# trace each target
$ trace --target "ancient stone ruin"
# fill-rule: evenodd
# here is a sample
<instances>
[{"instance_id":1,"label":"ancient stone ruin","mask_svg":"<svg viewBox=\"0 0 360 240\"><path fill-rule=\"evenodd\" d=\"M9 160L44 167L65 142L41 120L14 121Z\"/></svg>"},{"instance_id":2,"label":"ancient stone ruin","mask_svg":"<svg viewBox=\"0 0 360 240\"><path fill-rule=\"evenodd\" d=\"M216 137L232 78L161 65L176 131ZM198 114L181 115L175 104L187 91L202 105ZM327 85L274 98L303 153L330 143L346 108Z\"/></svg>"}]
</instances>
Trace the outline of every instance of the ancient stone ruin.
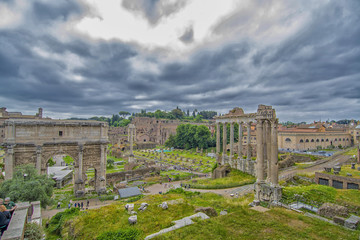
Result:
<instances>
[{"instance_id":1,"label":"ancient stone ruin","mask_svg":"<svg viewBox=\"0 0 360 240\"><path fill-rule=\"evenodd\" d=\"M53 120L10 119L5 121L5 133L4 146L6 154L5 157L5 179L12 179L14 168L24 164L33 164L37 169L40 174L46 174L49 159L55 155L65 154L73 158L75 175L74 194L78 197L85 195L85 188L86 172L88 168L95 168L95 189L98 193L102 193L106 191L106 180L105 176L106 166L106 153L108 141L108 127L107 123L96 121Z\"/></svg>"},{"instance_id":2,"label":"ancient stone ruin","mask_svg":"<svg viewBox=\"0 0 360 240\"><path fill-rule=\"evenodd\" d=\"M261 201L277 201L281 199L281 189L278 184L278 144L277 140L278 134L278 120L275 111L271 106L259 105L258 108L257 113L251 113L245 114L242 108L236 108L232 110L227 115L216 117L217 131L216 149L217 155L217 160L219 165L227 164L240 170L254 175L254 166L255 168L255 175L257 178L255 185L255 199L254 203L257 204ZM241 140L243 135L242 129L242 125L247 125L247 155L246 159L242 159L242 154L235 160L233 159L234 153L234 125L239 124L239 130L238 153L242 153L242 149L243 145ZM256 162L251 160L251 123L256 123ZM227 132L226 125L230 123L230 157L227 156ZM223 124L223 151L220 157L220 124Z\"/></svg>"}]
</instances>

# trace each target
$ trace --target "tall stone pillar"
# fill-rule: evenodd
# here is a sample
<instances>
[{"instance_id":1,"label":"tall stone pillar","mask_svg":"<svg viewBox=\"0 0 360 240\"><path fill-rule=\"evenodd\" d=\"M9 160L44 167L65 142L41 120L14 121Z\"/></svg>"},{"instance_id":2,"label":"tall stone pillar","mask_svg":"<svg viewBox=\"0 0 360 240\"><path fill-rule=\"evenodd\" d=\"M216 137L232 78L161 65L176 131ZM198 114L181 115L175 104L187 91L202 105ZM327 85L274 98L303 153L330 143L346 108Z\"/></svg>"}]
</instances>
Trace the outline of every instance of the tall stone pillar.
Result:
<instances>
[{"instance_id":1,"label":"tall stone pillar","mask_svg":"<svg viewBox=\"0 0 360 240\"><path fill-rule=\"evenodd\" d=\"M239 127L239 132L238 136L239 134L238 143L238 155L241 160L242 156L242 140L243 136L242 127L242 123L240 122L238 123Z\"/></svg>"},{"instance_id":2,"label":"tall stone pillar","mask_svg":"<svg viewBox=\"0 0 360 240\"><path fill-rule=\"evenodd\" d=\"M78 161L78 178L76 179L79 179L83 181L83 171L82 173L83 167L83 153L84 149L83 145L79 145Z\"/></svg>"},{"instance_id":3,"label":"tall stone pillar","mask_svg":"<svg viewBox=\"0 0 360 240\"><path fill-rule=\"evenodd\" d=\"M216 129L217 127L216 132L216 154L219 155L220 153L220 149L221 145L220 140L220 122L217 122L216 125Z\"/></svg>"},{"instance_id":4,"label":"tall stone pillar","mask_svg":"<svg viewBox=\"0 0 360 240\"><path fill-rule=\"evenodd\" d=\"M129 132L130 146L130 150L129 163L134 162L133 147L134 134L135 126L133 124L129 124Z\"/></svg>"},{"instance_id":5,"label":"tall stone pillar","mask_svg":"<svg viewBox=\"0 0 360 240\"><path fill-rule=\"evenodd\" d=\"M42 174L42 167L41 163L42 157L41 159L42 148L41 146L37 146L36 153L37 157L36 164L36 168L38 172L38 174Z\"/></svg>"},{"instance_id":6,"label":"tall stone pillar","mask_svg":"<svg viewBox=\"0 0 360 240\"><path fill-rule=\"evenodd\" d=\"M7 146L7 149L5 157L5 180L10 179L12 179L13 175L14 161L14 147L12 144L11 146Z\"/></svg>"},{"instance_id":7,"label":"tall stone pillar","mask_svg":"<svg viewBox=\"0 0 360 240\"><path fill-rule=\"evenodd\" d=\"M75 180L74 193L76 197L80 197L84 196L85 192L84 189L83 170L83 155L84 147L83 145L79 145L79 149L77 166L75 166Z\"/></svg>"},{"instance_id":8,"label":"tall stone pillar","mask_svg":"<svg viewBox=\"0 0 360 240\"><path fill-rule=\"evenodd\" d=\"M101 147L100 166L100 168L99 179L96 179L96 181L99 181L99 189L97 189L98 193L105 193L106 191L106 150L107 146L104 144L103 144L99 147Z\"/></svg>"},{"instance_id":9,"label":"tall stone pillar","mask_svg":"<svg viewBox=\"0 0 360 240\"><path fill-rule=\"evenodd\" d=\"M278 134L278 129L277 131L278 126L277 119L271 122L271 183L275 185L276 187L278 184L278 140L277 138Z\"/></svg>"},{"instance_id":10,"label":"tall stone pillar","mask_svg":"<svg viewBox=\"0 0 360 240\"><path fill-rule=\"evenodd\" d=\"M251 160L251 122L248 122L247 125L247 159L250 160Z\"/></svg>"},{"instance_id":11,"label":"tall stone pillar","mask_svg":"<svg viewBox=\"0 0 360 240\"><path fill-rule=\"evenodd\" d=\"M233 159L234 151L233 152L234 144L234 124L232 121L230 124L230 162Z\"/></svg>"},{"instance_id":12,"label":"tall stone pillar","mask_svg":"<svg viewBox=\"0 0 360 240\"><path fill-rule=\"evenodd\" d=\"M225 162L225 157L227 153L227 148L226 150L227 146L227 125L225 121L223 124L223 149L222 160L222 164L226 163Z\"/></svg>"},{"instance_id":13,"label":"tall stone pillar","mask_svg":"<svg viewBox=\"0 0 360 240\"><path fill-rule=\"evenodd\" d=\"M266 127L265 126L265 131L266 141L265 139L266 147L266 160L267 166L266 164L267 172L267 179L266 179L269 183L271 180L271 147L272 149L271 141L272 143L271 134L271 125L269 121L265 121L264 123Z\"/></svg>"},{"instance_id":14,"label":"tall stone pillar","mask_svg":"<svg viewBox=\"0 0 360 240\"><path fill-rule=\"evenodd\" d=\"M256 138L257 136L257 150L256 169L256 173L257 181L260 183L264 182L264 155L263 136L263 120L258 120L257 123Z\"/></svg>"}]
</instances>

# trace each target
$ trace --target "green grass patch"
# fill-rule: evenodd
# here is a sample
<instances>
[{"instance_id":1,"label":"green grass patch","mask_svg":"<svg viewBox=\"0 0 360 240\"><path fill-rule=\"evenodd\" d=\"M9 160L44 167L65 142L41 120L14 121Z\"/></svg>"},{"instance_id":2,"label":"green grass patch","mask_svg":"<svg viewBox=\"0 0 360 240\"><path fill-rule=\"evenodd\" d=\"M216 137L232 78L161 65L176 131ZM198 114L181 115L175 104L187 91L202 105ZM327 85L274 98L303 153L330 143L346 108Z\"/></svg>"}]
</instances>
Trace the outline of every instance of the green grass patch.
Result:
<instances>
[{"instance_id":1,"label":"green grass patch","mask_svg":"<svg viewBox=\"0 0 360 240\"><path fill-rule=\"evenodd\" d=\"M256 180L254 176L248 174L235 169L232 169L230 173L227 177L215 179L208 179L210 178L202 179L197 179L195 183L192 181L187 182L187 184L190 184L191 188L200 189L220 189L237 187L245 185L254 183Z\"/></svg>"},{"instance_id":2,"label":"green grass patch","mask_svg":"<svg viewBox=\"0 0 360 240\"><path fill-rule=\"evenodd\" d=\"M264 213L258 212L244 208L239 208L233 212L231 212L227 215L200 221L196 224L188 226L155 238L153 239L169 239L176 240L189 239L193 240L212 239L290 239L288 240L297 239L326 239L330 240L337 239L358 239L359 231L350 231L339 226L335 226L317 219L310 218L288 210L276 208Z\"/></svg>"},{"instance_id":3,"label":"green grass patch","mask_svg":"<svg viewBox=\"0 0 360 240\"><path fill-rule=\"evenodd\" d=\"M350 173L353 176L350 176L351 178L355 178L360 179L360 171L359 171L356 169L351 169L351 165L342 165L341 167L341 171L339 173L340 176L348 177L350 177L346 174ZM324 173L333 175L332 174L334 173L328 173L324 171L321 172ZM358 164L356 167L359 166Z\"/></svg>"}]
</instances>

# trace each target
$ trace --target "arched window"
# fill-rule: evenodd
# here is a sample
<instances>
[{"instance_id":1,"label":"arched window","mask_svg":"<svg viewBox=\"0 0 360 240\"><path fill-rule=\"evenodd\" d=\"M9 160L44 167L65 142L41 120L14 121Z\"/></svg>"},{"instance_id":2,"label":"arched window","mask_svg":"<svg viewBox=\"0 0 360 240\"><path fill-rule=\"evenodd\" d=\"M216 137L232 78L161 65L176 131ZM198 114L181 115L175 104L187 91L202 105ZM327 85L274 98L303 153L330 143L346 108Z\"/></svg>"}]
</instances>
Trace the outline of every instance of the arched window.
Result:
<instances>
[{"instance_id":1,"label":"arched window","mask_svg":"<svg viewBox=\"0 0 360 240\"><path fill-rule=\"evenodd\" d=\"M337 141L337 139L336 137L334 141Z\"/></svg>"},{"instance_id":2,"label":"arched window","mask_svg":"<svg viewBox=\"0 0 360 240\"><path fill-rule=\"evenodd\" d=\"M330 140L326 139L326 143L327 142Z\"/></svg>"},{"instance_id":3,"label":"arched window","mask_svg":"<svg viewBox=\"0 0 360 240\"><path fill-rule=\"evenodd\" d=\"M309 142L309 138L308 140L307 138L305 142Z\"/></svg>"},{"instance_id":4,"label":"arched window","mask_svg":"<svg viewBox=\"0 0 360 240\"><path fill-rule=\"evenodd\" d=\"M324 142L324 139L321 139L321 142Z\"/></svg>"},{"instance_id":5,"label":"arched window","mask_svg":"<svg viewBox=\"0 0 360 240\"><path fill-rule=\"evenodd\" d=\"M349 141L348 137L346 140Z\"/></svg>"},{"instance_id":6,"label":"arched window","mask_svg":"<svg viewBox=\"0 0 360 240\"><path fill-rule=\"evenodd\" d=\"M285 141L287 142L291 142L291 139L290 138L286 138Z\"/></svg>"},{"instance_id":7,"label":"arched window","mask_svg":"<svg viewBox=\"0 0 360 240\"><path fill-rule=\"evenodd\" d=\"M339 138L339 141L341 141L341 138Z\"/></svg>"},{"instance_id":8,"label":"arched window","mask_svg":"<svg viewBox=\"0 0 360 240\"><path fill-rule=\"evenodd\" d=\"M345 141L345 138L343 138L343 141Z\"/></svg>"},{"instance_id":9,"label":"arched window","mask_svg":"<svg viewBox=\"0 0 360 240\"><path fill-rule=\"evenodd\" d=\"M303 143L304 142L303 139L300 139L300 143Z\"/></svg>"},{"instance_id":10,"label":"arched window","mask_svg":"<svg viewBox=\"0 0 360 240\"><path fill-rule=\"evenodd\" d=\"M314 142L314 139L311 139L311 142Z\"/></svg>"},{"instance_id":11,"label":"arched window","mask_svg":"<svg viewBox=\"0 0 360 240\"><path fill-rule=\"evenodd\" d=\"M316 142L319 142L319 139L316 139Z\"/></svg>"}]
</instances>

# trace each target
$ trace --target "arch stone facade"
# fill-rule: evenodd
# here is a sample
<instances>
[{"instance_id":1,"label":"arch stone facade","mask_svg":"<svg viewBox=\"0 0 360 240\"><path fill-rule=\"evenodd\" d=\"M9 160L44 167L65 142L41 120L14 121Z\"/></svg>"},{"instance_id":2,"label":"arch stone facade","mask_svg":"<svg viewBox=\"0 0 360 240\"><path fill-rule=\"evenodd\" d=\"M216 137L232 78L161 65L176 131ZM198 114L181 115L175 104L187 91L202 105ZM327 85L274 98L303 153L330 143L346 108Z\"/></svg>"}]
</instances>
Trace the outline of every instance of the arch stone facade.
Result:
<instances>
[{"instance_id":1,"label":"arch stone facade","mask_svg":"<svg viewBox=\"0 0 360 240\"><path fill-rule=\"evenodd\" d=\"M256 113L251 113L245 114L242 108L236 108L232 110L227 114L216 118L217 130L217 162L222 165L227 163L234 168L234 166L240 170L253 174L254 168L255 166L255 175L257 179L255 186L255 199L254 204L257 204L261 201L279 201L281 198L281 188L278 184L278 120L275 111L271 106L259 105ZM247 130L247 136L251 137L251 123L256 123L256 162L251 160L251 141L248 140L247 155L246 159L242 159L241 153L237 159L233 159L234 133L234 124L239 124L239 139L242 139L242 126L245 125ZM230 124L230 156L228 157L226 152L227 136L226 124ZM223 125L223 152L220 157L220 125ZM242 144L240 140L237 145L240 153L242 149Z\"/></svg>"},{"instance_id":2,"label":"arch stone facade","mask_svg":"<svg viewBox=\"0 0 360 240\"><path fill-rule=\"evenodd\" d=\"M85 173L88 168L95 168L95 189L98 193L102 193L106 191L106 153L108 141L108 127L107 123L96 121L51 120L26 120L13 119L5 121L5 139L3 144L5 148L5 179L12 179L14 168L24 164L33 164L37 169L40 174L46 174L48 161L53 155L64 154L71 156L74 160L74 173L75 177L74 188L74 194L79 197L84 195L86 175Z\"/></svg>"}]
</instances>

